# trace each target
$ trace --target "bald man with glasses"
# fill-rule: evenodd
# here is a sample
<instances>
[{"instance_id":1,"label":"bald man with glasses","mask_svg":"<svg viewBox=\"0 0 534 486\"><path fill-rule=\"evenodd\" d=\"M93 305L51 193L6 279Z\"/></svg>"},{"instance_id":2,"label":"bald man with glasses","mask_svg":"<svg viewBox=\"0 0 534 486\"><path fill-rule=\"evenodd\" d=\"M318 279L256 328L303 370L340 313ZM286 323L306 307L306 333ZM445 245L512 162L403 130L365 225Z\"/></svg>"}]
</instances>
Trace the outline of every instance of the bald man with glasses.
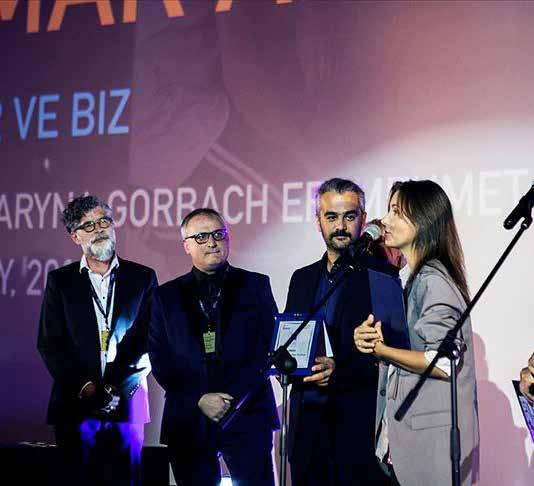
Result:
<instances>
[{"instance_id":1,"label":"bald man with glasses","mask_svg":"<svg viewBox=\"0 0 534 486\"><path fill-rule=\"evenodd\" d=\"M274 486L272 457L273 431L279 425L272 388L267 378L261 378L259 372L265 367L277 310L268 276L236 268L228 264L230 237L228 227L220 214L212 209L200 207L184 217L181 227L184 251L191 257L193 267L190 272L160 286L157 291L149 333L149 351L154 377L167 393L161 429L161 442L169 446L169 458L178 486L216 486L221 482L218 456L222 455L231 474L233 483L242 486ZM260 381L259 389L227 429L222 430L218 425L232 404Z\"/></svg>"}]
</instances>

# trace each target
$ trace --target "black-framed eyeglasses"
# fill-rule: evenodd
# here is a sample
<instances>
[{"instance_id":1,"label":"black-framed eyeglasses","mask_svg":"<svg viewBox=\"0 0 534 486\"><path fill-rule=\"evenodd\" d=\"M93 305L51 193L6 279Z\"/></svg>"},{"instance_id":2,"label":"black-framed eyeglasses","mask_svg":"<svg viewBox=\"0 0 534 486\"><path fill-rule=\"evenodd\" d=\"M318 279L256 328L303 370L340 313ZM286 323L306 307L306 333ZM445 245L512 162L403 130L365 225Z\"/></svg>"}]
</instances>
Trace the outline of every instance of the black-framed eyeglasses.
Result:
<instances>
[{"instance_id":1,"label":"black-framed eyeglasses","mask_svg":"<svg viewBox=\"0 0 534 486\"><path fill-rule=\"evenodd\" d=\"M112 218L108 217L103 217L99 219L94 221L89 221L82 224L75 228L73 231L74 232L78 230L83 230L89 233L95 230L97 225L102 229L108 228L113 222Z\"/></svg>"},{"instance_id":2,"label":"black-framed eyeglasses","mask_svg":"<svg viewBox=\"0 0 534 486\"><path fill-rule=\"evenodd\" d=\"M193 238L197 244L201 245L207 243L211 235L215 241L220 241L228 239L228 231L225 227L211 232L200 232L190 236L186 237L183 241Z\"/></svg>"}]
</instances>

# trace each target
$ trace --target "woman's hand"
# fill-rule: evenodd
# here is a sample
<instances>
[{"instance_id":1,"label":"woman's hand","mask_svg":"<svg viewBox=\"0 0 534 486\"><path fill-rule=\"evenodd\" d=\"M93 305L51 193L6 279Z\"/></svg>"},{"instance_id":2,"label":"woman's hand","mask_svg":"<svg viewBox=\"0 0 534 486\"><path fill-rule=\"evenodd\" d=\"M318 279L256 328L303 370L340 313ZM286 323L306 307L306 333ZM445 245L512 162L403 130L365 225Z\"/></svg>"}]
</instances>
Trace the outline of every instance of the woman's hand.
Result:
<instances>
[{"instance_id":1,"label":"woman's hand","mask_svg":"<svg viewBox=\"0 0 534 486\"><path fill-rule=\"evenodd\" d=\"M414 373L422 374L428 365L429 361L427 360L423 351L417 351L409 349L402 349L389 346L384 342L380 321L375 323L373 315L369 315L369 317L359 326L354 329L354 342L359 352L372 355L379 360L405 369ZM432 377L444 380L448 380L448 375L442 370L436 367L431 374Z\"/></svg>"},{"instance_id":2,"label":"woman's hand","mask_svg":"<svg viewBox=\"0 0 534 486\"><path fill-rule=\"evenodd\" d=\"M384 341L383 335L381 329L381 322L379 321L375 323L374 317L371 313L366 320L359 326L354 329L354 342L356 347L360 352L368 354L374 353L377 343L383 343Z\"/></svg>"}]
</instances>

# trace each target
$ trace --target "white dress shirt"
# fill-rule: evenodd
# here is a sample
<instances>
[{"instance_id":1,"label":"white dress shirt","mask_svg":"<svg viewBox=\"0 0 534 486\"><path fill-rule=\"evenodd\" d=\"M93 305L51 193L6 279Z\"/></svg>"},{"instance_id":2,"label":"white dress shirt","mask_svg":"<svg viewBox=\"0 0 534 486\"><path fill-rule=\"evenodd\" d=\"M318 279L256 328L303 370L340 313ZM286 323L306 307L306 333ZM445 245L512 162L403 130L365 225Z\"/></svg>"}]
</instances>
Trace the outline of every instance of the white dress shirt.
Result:
<instances>
[{"instance_id":1,"label":"white dress shirt","mask_svg":"<svg viewBox=\"0 0 534 486\"><path fill-rule=\"evenodd\" d=\"M93 271L89 268L85 255L83 255L80 264L80 273L86 267L92 285L100 301L101 305L104 311L107 307L108 292L111 279L111 274L113 270L119 267L119 261L115 253L108 270L103 276ZM103 376L106 364L113 361L116 355L116 351L117 343L114 337L110 334L107 351L102 348L100 353L101 359L101 368ZM99 341L101 336L101 332L106 330L106 326L105 319L91 295L93 303L98 329ZM113 316L114 298L117 283L115 282L111 296L110 312L108 318L108 325L111 326Z\"/></svg>"}]
</instances>

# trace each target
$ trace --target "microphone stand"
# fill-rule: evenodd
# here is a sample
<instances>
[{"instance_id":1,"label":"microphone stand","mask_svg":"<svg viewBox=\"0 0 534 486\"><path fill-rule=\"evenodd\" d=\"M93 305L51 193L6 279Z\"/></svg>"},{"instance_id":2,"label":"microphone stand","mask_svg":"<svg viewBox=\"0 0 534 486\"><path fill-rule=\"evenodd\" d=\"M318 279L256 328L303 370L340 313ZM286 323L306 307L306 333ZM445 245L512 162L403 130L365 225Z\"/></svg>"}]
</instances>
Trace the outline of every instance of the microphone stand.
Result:
<instances>
[{"instance_id":1,"label":"microphone stand","mask_svg":"<svg viewBox=\"0 0 534 486\"><path fill-rule=\"evenodd\" d=\"M251 388L241 399L235 401L222 419L219 424L223 430L227 428L251 396L261 387L268 372L273 364L280 374L280 381L282 388L282 405L280 443L279 449L280 459L279 486L285 486L287 478L287 411L288 397L289 375L297 369L297 362L289 353L288 348L310 321L321 309L335 291L352 271L361 271L361 266L357 260L363 253L363 248L359 255L341 256L337 259L334 265L340 267L340 273L329 290L317 304L284 344L269 354L266 366L260 373L258 383Z\"/></svg>"},{"instance_id":2,"label":"microphone stand","mask_svg":"<svg viewBox=\"0 0 534 486\"><path fill-rule=\"evenodd\" d=\"M464 311L453 328L448 331L445 338L438 348L436 355L425 370L414 387L406 397L394 416L397 421L401 421L417 397L420 390L434 368L439 358L446 357L450 359L451 367L451 378L450 382L451 396L451 417L450 448L452 475L452 486L461 486L460 467L461 452L460 447L460 432L458 424L457 384L456 369L456 360L460 354L455 344L456 335L466 320L491 281L522 235L530 226L533 220L532 215L532 203L525 208L524 218L520 228L488 276L475 296Z\"/></svg>"}]
</instances>

